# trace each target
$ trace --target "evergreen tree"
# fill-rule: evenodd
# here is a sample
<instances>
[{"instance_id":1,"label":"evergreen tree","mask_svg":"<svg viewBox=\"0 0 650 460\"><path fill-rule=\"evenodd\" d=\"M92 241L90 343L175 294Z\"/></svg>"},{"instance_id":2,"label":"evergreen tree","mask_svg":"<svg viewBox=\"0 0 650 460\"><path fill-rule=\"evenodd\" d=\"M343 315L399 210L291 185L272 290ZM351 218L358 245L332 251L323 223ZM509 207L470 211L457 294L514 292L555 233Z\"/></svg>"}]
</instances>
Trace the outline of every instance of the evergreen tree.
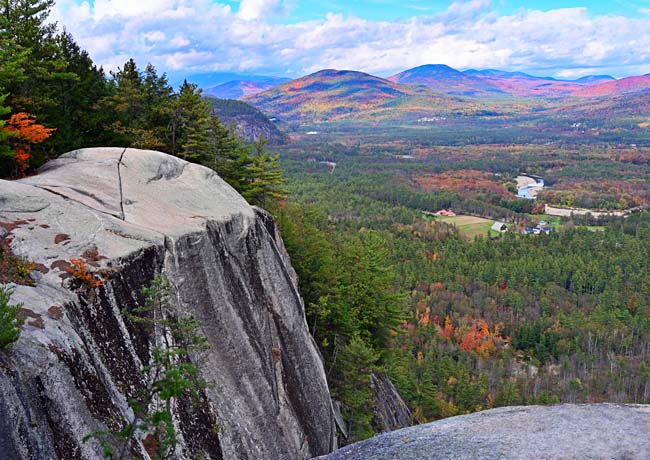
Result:
<instances>
[{"instance_id":1,"label":"evergreen tree","mask_svg":"<svg viewBox=\"0 0 650 460\"><path fill-rule=\"evenodd\" d=\"M285 182L282 176L283 173L279 165L279 155L272 156L264 150L264 142L255 142L253 145L253 154L251 158L251 162L246 168L242 168L245 175L245 180L239 190L242 195L251 203L265 207L286 197L287 191L282 187Z\"/></svg>"},{"instance_id":2,"label":"evergreen tree","mask_svg":"<svg viewBox=\"0 0 650 460\"><path fill-rule=\"evenodd\" d=\"M95 438L102 444L105 459L120 460L132 457L130 450L133 441L137 439L141 442L146 433L152 434L156 439L155 452L151 457L160 459L175 458L179 435L175 422L177 402L182 399L188 399L195 405L203 403L201 396L208 383L200 376L198 368L190 362L190 357L195 359L210 348L207 339L199 334L201 323L192 316L179 316L173 307L171 300L173 296L172 285L160 274L149 285L141 290L146 302L127 314L128 319L148 332L151 343L151 351L149 361L142 369L142 374L145 385L129 403L133 416L126 420L120 431L102 431L89 434L84 439L84 443Z\"/></svg>"},{"instance_id":3,"label":"evergreen tree","mask_svg":"<svg viewBox=\"0 0 650 460\"><path fill-rule=\"evenodd\" d=\"M232 130L228 129L216 116L211 117L210 142L210 154L208 162L204 164L217 172L219 176L240 192L246 185L247 170L252 166L253 162L250 153L251 148L243 143Z\"/></svg>"},{"instance_id":4,"label":"evergreen tree","mask_svg":"<svg viewBox=\"0 0 650 460\"><path fill-rule=\"evenodd\" d=\"M16 87L23 83L27 78L25 75L24 63L28 56L29 51L18 45L14 37L10 35L7 27L5 23L8 19L4 16L0 16L0 90L4 91L8 91L10 87Z\"/></svg>"},{"instance_id":5,"label":"evergreen tree","mask_svg":"<svg viewBox=\"0 0 650 460\"><path fill-rule=\"evenodd\" d=\"M65 62L57 54L57 48L55 40L56 24L46 22L55 0L1 0L0 5L0 34L4 43L15 48L11 66L20 66L13 75L2 75L7 80L0 83L10 93L9 102L14 111L24 111L36 114L45 108L52 107L56 103L52 96L52 84L57 81L71 79L70 75L64 72Z\"/></svg>"},{"instance_id":6,"label":"evergreen tree","mask_svg":"<svg viewBox=\"0 0 650 460\"><path fill-rule=\"evenodd\" d=\"M358 239L352 239L345 244L341 251L342 281L340 291L340 302L348 306L358 330L362 337L370 342L378 349L385 349L388 344L390 334L405 317L404 300L400 294L395 292L393 287L396 280L396 275L390 264L386 247L387 243L378 232L360 232Z\"/></svg>"},{"instance_id":7,"label":"evergreen tree","mask_svg":"<svg viewBox=\"0 0 650 460\"><path fill-rule=\"evenodd\" d=\"M142 126L141 120L143 116L143 110L146 96L144 90L141 74L134 60L130 59L124 65L115 72L111 72L110 91L108 96L101 101L102 109L109 112L112 122L110 129L114 136L114 144L128 147L142 147L150 136Z\"/></svg>"},{"instance_id":8,"label":"evergreen tree","mask_svg":"<svg viewBox=\"0 0 650 460\"><path fill-rule=\"evenodd\" d=\"M10 113L10 108L3 105L6 95L0 94L0 177L5 177L9 172L13 158L13 151L8 145L7 141L11 134L3 128L7 123L1 118Z\"/></svg>"},{"instance_id":9,"label":"evergreen tree","mask_svg":"<svg viewBox=\"0 0 650 460\"><path fill-rule=\"evenodd\" d=\"M13 291L5 286L0 285L0 351L6 349L9 345L17 340L20 334L20 328L21 322L16 316L22 305L20 304L14 305L10 304L10 299Z\"/></svg>"},{"instance_id":10,"label":"evergreen tree","mask_svg":"<svg viewBox=\"0 0 650 460\"><path fill-rule=\"evenodd\" d=\"M172 150L172 154L189 161L201 164L210 163L209 153L210 149L210 130L212 126L212 112L209 103L201 97L201 90L195 85L184 81L180 88L178 95L172 105L172 121L170 125L170 135Z\"/></svg>"},{"instance_id":11,"label":"evergreen tree","mask_svg":"<svg viewBox=\"0 0 650 460\"><path fill-rule=\"evenodd\" d=\"M335 395L344 405L344 411L348 425L349 441L354 442L371 437L375 432L372 424L374 416L374 397L372 387L372 373L378 369L376 364L380 356L365 341L358 337L353 337L341 352L336 378L337 382Z\"/></svg>"},{"instance_id":12,"label":"evergreen tree","mask_svg":"<svg viewBox=\"0 0 650 460\"><path fill-rule=\"evenodd\" d=\"M110 138L106 134L107 130L103 127L107 121L106 114L100 109L99 102L108 95L108 87L103 70L96 67L86 51L80 48L69 33L65 31L56 37L57 53L58 58L66 64L62 70L70 77L66 79L60 79L52 84L52 96L56 101L56 106L45 109L39 119L50 126L55 126L57 130L56 135L45 144L57 154L83 147L110 144Z\"/></svg>"},{"instance_id":13,"label":"evergreen tree","mask_svg":"<svg viewBox=\"0 0 650 460\"><path fill-rule=\"evenodd\" d=\"M167 151L171 150L168 138L168 132L173 110L172 106L175 95L173 89L169 84L165 73L159 76L154 66L148 62L143 74L143 86L145 94L145 116L144 123L150 128L151 138L146 144L146 148L156 150Z\"/></svg>"}]
</instances>

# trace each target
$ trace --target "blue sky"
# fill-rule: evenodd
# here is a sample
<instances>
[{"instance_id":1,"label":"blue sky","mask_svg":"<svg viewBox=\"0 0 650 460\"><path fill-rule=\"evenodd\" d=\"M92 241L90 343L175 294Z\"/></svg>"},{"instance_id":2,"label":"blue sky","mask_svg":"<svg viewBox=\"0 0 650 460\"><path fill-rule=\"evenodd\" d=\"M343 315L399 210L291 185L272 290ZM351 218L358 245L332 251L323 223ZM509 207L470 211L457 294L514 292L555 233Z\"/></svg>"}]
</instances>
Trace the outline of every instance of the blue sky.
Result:
<instances>
[{"instance_id":1,"label":"blue sky","mask_svg":"<svg viewBox=\"0 0 650 460\"><path fill-rule=\"evenodd\" d=\"M297 1L285 21L300 21L317 19L323 17L329 12L351 15L370 20L389 21L444 12L452 2L440 0L353 0L346 1L335 0L322 0L318 1ZM607 14L634 17L639 15L639 9L650 8L650 1L636 0L611 0L607 1L597 0L575 0L571 1L563 0L530 1L518 0L503 0L494 3L495 10L502 14L512 14L521 9L534 9L544 11L563 8L587 7L590 12L595 15ZM237 10L240 2L234 0L222 2L231 6L233 10Z\"/></svg>"},{"instance_id":2,"label":"blue sky","mask_svg":"<svg viewBox=\"0 0 650 460\"><path fill-rule=\"evenodd\" d=\"M385 76L422 64L443 63L459 69L476 68L497 68L565 78L576 78L589 74L609 74L620 77L650 73L650 0L579 1L470 0L443 1L439 0L324 0L318 1L282 0L57 0L51 17L68 29L96 61L108 69L115 69L132 56L143 68L147 61L176 78L203 72L231 72L296 77L325 68L352 69Z\"/></svg>"}]
</instances>

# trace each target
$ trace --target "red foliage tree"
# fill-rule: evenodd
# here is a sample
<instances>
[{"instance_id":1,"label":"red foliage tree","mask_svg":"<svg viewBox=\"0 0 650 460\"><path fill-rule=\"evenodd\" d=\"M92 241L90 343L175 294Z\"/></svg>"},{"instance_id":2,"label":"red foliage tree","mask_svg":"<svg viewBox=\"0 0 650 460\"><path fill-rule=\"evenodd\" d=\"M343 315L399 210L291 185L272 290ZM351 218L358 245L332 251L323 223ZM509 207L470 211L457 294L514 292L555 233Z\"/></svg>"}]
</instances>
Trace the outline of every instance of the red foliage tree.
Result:
<instances>
[{"instance_id":1,"label":"red foliage tree","mask_svg":"<svg viewBox=\"0 0 650 460\"><path fill-rule=\"evenodd\" d=\"M9 143L14 152L14 160L20 175L24 175L29 167L30 152L32 145L41 143L50 137L55 130L54 128L48 128L43 125L36 123L36 117L30 114L24 112L20 112L11 115L5 126L0 128L9 133Z\"/></svg>"}]
</instances>

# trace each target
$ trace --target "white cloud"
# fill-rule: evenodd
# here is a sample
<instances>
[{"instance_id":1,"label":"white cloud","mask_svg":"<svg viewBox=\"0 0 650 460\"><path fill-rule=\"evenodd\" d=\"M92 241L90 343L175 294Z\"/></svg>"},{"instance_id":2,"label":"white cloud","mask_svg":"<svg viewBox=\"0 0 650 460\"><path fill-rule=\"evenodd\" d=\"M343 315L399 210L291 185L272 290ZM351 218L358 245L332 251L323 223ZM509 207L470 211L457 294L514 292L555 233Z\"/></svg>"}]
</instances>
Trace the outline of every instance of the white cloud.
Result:
<instances>
[{"instance_id":1,"label":"white cloud","mask_svg":"<svg viewBox=\"0 0 650 460\"><path fill-rule=\"evenodd\" d=\"M278 15L285 15L290 9L291 5L280 0L241 0L237 17L246 21L263 19Z\"/></svg>"},{"instance_id":2,"label":"white cloud","mask_svg":"<svg viewBox=\"0 0 650 460\"><path fill-rule=\"evenodd\" d=\"M282 0L242 0L237 11L210 0L95 0L94 7L84 0L59 0L53 11L53 18L68 28L80 45L88 50L95 61L112 70L132 55L142 68L149 61L164 71L182 71L188 74L202 71L223 70L296 75L324 68L355 69L373 73L386 74L427 63L444 63L457 68L499 68L565 76L582 75L585 71L597 73L613 73L618 76L650 72L650 17L592 16L586 8L569 8L546 11L520 10L510 16L497 16L490 0L455 1L444 13L433 16L421 16L399 21L374 21L331 13L318 20L290 23L277 21L278 15L286 15L292 4Z\"/></svg>"},{"instance_id":3,"label":"white cloud","mask_svg":"<svg viewBox=\"0 0 650 460\"><path fill-rule=\"evenodd\" d=\"M169 42L169 46L176 48L182 48L187 46L191 44L191 42L184 36L181 33L177 33Z\"/></svg>"}]
</instances>

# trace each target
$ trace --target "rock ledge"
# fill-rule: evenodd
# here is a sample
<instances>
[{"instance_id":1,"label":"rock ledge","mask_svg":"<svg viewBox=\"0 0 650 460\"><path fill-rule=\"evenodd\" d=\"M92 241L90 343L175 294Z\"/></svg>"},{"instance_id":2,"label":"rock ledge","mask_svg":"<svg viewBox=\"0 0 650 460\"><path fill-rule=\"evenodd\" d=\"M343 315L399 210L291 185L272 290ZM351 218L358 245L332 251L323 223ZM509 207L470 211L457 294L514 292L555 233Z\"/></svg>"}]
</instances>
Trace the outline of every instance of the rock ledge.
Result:
<instances>
[{"instance_id":1,"label":"rock ledge","mask_svg":"<svg viewBox=\"0 0 650 460\"><path fill-rule=\"evenodd\" d=\"M327 456L317 458L321 460L540 460L650 460L650 405L587 404L583 405L564 404L553 406L521 406L500 408L463 416L454 417L423 425L411 427L388 433L348 446Z\"/></svg>"}]
</instances>

